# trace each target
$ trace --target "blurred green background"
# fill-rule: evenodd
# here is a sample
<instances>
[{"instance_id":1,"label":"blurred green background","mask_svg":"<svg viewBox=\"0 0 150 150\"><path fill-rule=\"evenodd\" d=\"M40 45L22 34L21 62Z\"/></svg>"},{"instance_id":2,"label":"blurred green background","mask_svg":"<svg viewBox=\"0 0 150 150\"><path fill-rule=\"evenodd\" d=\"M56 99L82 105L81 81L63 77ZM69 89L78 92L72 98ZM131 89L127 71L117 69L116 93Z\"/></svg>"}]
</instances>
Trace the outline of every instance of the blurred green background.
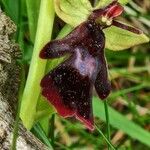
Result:
<instances>
[{"instance_id":1,"label":"blurred green background","mask_svg":"<svg viewBox=\"0 0 150 150\"><path fill-rule=\"evenodd\" d=\"M116 149L123 150L150 150L150 45L148 44L139 45L127 50L117 52L106 50L106 56L109 68L109 74L112 80L112 92L108 98L109 112L111 135L111 141L114 146L115 144ZM107 144L97 129L92 133L87 130L77 121L71 118L69 119L64 119L56 115L48 118L44 118L32 128L31 132L32 132L43 142L48 145L55 145L55 149L59 149L92 150L107 150ZM17 31L14 38L19 45L23 55L21 62L23 65L27 76L32 56L36 31L38 17L40 4L40 0L33 1L29 0L1 0L0 3L1 8L15 23L17 27ZM150 0L132 0L124 7L125 11L119 19L141 29L146 34L149 36L150 32ZM93 99L93 103L95 118L95 123L104 134L107 132L105 120L105 113L103 104L94 93ZM52 39L55 39L59 32L65 24L65 23L56 16L52 35ZM91 1L92 4L96 1ZM52 144L52 137L54 142Z\"/></svg>"}]
</instances>

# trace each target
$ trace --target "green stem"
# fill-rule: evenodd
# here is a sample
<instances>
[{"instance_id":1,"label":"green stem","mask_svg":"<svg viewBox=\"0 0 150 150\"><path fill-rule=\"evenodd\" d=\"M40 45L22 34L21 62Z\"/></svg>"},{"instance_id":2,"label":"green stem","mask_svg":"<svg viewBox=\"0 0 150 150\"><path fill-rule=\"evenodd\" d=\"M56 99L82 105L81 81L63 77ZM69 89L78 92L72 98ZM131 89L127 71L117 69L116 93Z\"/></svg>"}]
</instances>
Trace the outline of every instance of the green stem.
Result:
<instances>
[{"instance_id":1,"label":"green stem","mask_svg":"<svg viewBox=\"0 0 150 150\"><path fill-rule=\"evenodd\" d=\"M110 147L114 150L116 150L116 149L107 138L103 133L98 127L96 124L95 126L99 133L100 133L107 143L107 145L108 143Z\"/></svg>"},{"instance_id":2,"label":"green stem","mask_svg":"<svg viewBox=\"0 0 150 150\"><path fill-rule=\"evenodd\" d=\"M110 129L109 116L108 107L107 100L104 101L105 113L106 119L107 133L107 137L110 142ZM110 150L110 147L108 143L108 150Z\"/></svg>"},{"instance_id":3,"label":"green stem","mask_svg":"<svg viewBox=\"0 0 150 150\"><path fill-rule=\"evenodd\" d=\"M22 21L21 23L22 15L22 1L20 0L18 2L18 12L17 25L16 37L16 41L18 44L19 40L19 39L21 27Z\"/></svg>"},{"instance_id":4,"label":"green stem","mask_svg":"<svg viewBox=\"0 0 150 150\"><path fill-rule=\"evenodd\" d=\"M22 96L24 88L25 80L25 73L23 65L20 62L19 64L21 68L21 76L20 74L21 78L20 76L21 79L19 89L18 98L18 102L16 112L16 116L14 124L13 132L13 136L11 146L11 150L16 150L16 145L18 136L19 124L19 118L21 103ZM18 17L17 21L18 19L17 25L16 40L17 43L19 43L19 46L20 44L22 49L22 45L20 41L21 40L22 26L22 1L20 0L17 2L19 3L18 6Z\"/></svg>"},{"instance_id":5,"label":"green stem","mask_svg":"<svg viewBox=\"0 0 150 150\"><path fill-rule=\"evenodd\" d=\"M42 140L45 145L47 145L50 150L53 150L52 146L50 141L45 134L45 133L42 128L40 124L38 123L32 128L32 132L35 133L38 138Z\"/></svg>"},{"instance_id":6,"label":"green stem","mask_svg":"<svg viewBox=\"0 0 150 150\"><path fill-rule=\"evenodd\" d=\"M32 131L36 134L38 138L42 140L44 144L45 143L47 145L50 150L53 150L51 143L51 139L50 141L45 134L45 131L44 133L42 126L41 128L40 124L37 123L32 129ZM67 150L71 150L71 149L60 143L55 141L55 145L60 147L58 148L60 149Z\"/></svg>"},{"instance_id":7,"label":"green stem","mask_svg":"<svg viewBox=\"0 0 150 150\"><path fill-rule=\"evenodd\" d=\"M22 120L24 125L27 129L31 129L32 125L33 125L36 113L36 107L37 103L40 93L40 82L43 76L44 76L46 64L47 61L39 58L39 53L42 48L50 39L52 34L54 18L54 7L53 0L42 0L40 6L39 17L38 22L36 35L34 48L30 66L29 71L29 72L25 88L22 99L20 114L20 116Z\"/></svg>"},{"instance_id":8,"label":"green stem","mask_svg":"<svg viewBox=\"0 0 150 150\"><path fill-rule=\"evenodd\" d=\"M19 116L20 112L21 100L24 88L25 82L25 73L23 65L19 65L21 66L21 81L19 89L18 99L17 112L14 125L13 133L13 137L11 146L11 150L16 150L16 144L18 136L19 124Z\"/></svg>"},{"instance_id":9,"label":"green stem","mask_svg":"<svg viewBox=\"0 0 150 150\"><path fill-rule=\"evenodd\" d=\"M55 114L53 114L51 118L51 122L50 120L51 125L50 132L51 144L53 147L54 148L55 147L54 142L55 138L54 140L54 126L55 118Z\"/></svg>"}]
</instances>

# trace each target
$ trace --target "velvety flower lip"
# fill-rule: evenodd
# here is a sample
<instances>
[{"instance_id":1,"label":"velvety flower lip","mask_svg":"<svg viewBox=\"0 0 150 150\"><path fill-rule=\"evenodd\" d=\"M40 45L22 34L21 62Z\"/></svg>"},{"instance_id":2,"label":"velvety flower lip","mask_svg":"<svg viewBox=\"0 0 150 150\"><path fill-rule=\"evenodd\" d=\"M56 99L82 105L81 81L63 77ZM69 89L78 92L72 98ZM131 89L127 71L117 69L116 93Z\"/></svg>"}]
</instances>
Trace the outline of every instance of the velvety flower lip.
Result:
<instances>
[{"instance_id":1,"label":"velvety flower lip","mask_svg":"<svg viewBox=\"0 0 150 150\"><path fill-rule=\"evenodd\" d=\"M79 120L84 123L87 128L94 131L94 123L92 107L92 92L94 87L100 99L105 99L109 94L111 90L111 85L108 79L107 67L104 50L105 46L105 36L103 32L103 29L113 25L135 33L140 34L140 31L132 27L126 26L119 22L112 20L121 14L123 10L123 8L117 1L113 1L112 3L103 9L96 10L89 16L88 20L82 23L72 31L72 32L62 39L56 40L51 41L44 46L40 53L40 57L44 59L49 59L58 58L67 54L69 54L69 58L59 65L45 76L41 81L42 94L56 109L59 115L66 117L75 117ZM103 23L101 24L99 21L100 17Z\"/></svg>"},{"instance_id":2,"label":"velvety flower lip","mask_svg":"<svg viewBox=\"0 0 150 150\"><path fill-rule=\"evenodd\" d=\"M74 116L86 125L86 127L93 131L94 127L93 115L92 106L92 91L94 86L99 96L102 100L106 98L110 92L111 87L108 78L107 71L107 67L104 54L105 41L105 37L103 32L98 24L93 20L88 20L80 25L76 28L68 35L64 38L60 40L55 40L50 42L44 47L40 53L40 58L50 59L63 56L68 53L70 57L49 73L42 79L41 83L42 91L42 95L47 98L50 103L54 106L59 114L64 117L69 117Z\"/></svg>"}]
</instances>

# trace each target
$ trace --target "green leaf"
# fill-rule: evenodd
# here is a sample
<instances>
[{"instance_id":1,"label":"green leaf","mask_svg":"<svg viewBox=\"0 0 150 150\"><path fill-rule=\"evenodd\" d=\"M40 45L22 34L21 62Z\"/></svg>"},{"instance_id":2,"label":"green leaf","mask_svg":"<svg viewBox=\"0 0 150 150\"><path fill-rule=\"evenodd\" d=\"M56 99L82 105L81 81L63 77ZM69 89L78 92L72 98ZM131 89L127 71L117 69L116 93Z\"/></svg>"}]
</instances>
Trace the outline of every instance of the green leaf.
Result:
<instances>
[{"instance_id":1,"label":"green leaf","mask_svg":"<svg viewBox=\"0 0 150 150\"><path fill-rule=\"evenodd\" d=\"M110 118L110 124L114 127L122 131L132 137L132 138L137 140L150 147L150 143L149 141L150 137L150 133L145 130L133 122L129 120L124 116L119 113L115 110L113 108L109 107L108 110L109 110ZM101 120L106 121L105 119L106 119L105 115L104 104L98 97L94 97L93 103L94 109L94 114L95 116L100 118Z\"/></svg>"},{"instance_id":2,"label":"green leaf","mask_svg":"<svg viewBox=\"0 0 150 150\"><path fill-rule=\"evenodd\" d=\"M52 106L53 105L49 105L51 104L42 96L40 96L39 101L38 101L36 110L38 111L36 111L35 120L36 122L42 119L43 118L50 116L55 112Z\"/></svg>"},{"instance_id":3,"label":"green leaf","mask_svg":"<svg viewBox=\"0 0 150 150\"><path fill-rule=\"evenodd\" d=\"M111 27L105 29L104 31L106 39L106 48L110 49L111 50L117 51L126 49L136 45L139 45L140 44L149 42L149 38L144 34L143 33L141 34L136 34L126 30L119 28L115 26L111 26Z\"/></svg>"},{"instance_id":4,"label":"green leaf","mask_svg":"<svg viewBox=\"0 0 150 150\"><path fill-rule=\"evenodd\" d=\"M26 0L27 10L28 18L28 22L30 34L30 38L33 43L34 43L35 36L36 32L38 17L40 4L40 0L33 1L31 0Z\"/></svg>"},{"instance_id":5,"label":"green leaf","mask_svg":"<svg viewBox=\"0 0 150 150\"><path fill-rule=\"evenodd\" d=\"M41 121L40 119L39 123L41 126L47 137L49 137L50 125L50 116L45 117L41 118Z\"/></svg>"},{"instance_id":6,"label":"green leaf","mask_svg":"<svg viewBox=\"0 0 150 150\"><path fill-rule=\"evenodd\" d=\"M132 0L118 0L118 1L120 4L125 5L131 1Z\"/></svg>"},{"instance_id":7,"label":"green leaf","mask_svg":"<svg viewBox=\"0 0 150 150\"><path fill-rule=\"evenodd\" d=\"M32 131L36 136L37 137L42 140L44 144L48 146L48 149L53 150L53 148L50 141L46 135L44 131L39 123L38 123L32 128L31 132Z\"/></svg>"},{"instance_id":8,"label":"green leaf","mask_svg":"<svg viewBox=\"0 0 150 150\"><path fill-rule=\"evenodd\" d=\"M16 25L18 25L19 19L19 14L18 11L19 13L18 9L19 11L20 0L12 0L14 1L10 0L2 0L2 4L4 5L5 11L10 18L14 21Z\"/></svg>"},{"instance_id":9,"label":"green leaf","mask_svg":"<svg viewBox=\"0 0 150 150\"><path fill-rule=\"evenodd\" d=\"M95 8L95 9L102 8L106 6L112 2L112 0L100 0L96 7ZM123 5L125 5L131 0L118 0L119 3Z\"/></svg>"},{"instance_id":10,"label":"green leaf","mask_svg":"<svg viewBox=\"0 0 150 150\"><path fill-rule=\"evenodd\" d=\"M87 20L88 17L92 11L92 7L89 1L87 0L70 0L72 1L66 0L54 0L55 4L55 10L58 16L64 21L68 24L74 27L78 25L86 20Z\"/></svg>"},{"instance_id":11,"label":"green leaf","mask_svg":"<svg viewBox=\"0 0 150 150\"><path fill-rule=\"evenodd\" d=\"M36 35L34 47L33 54L31 61L31 63L27 80L23 95L22 100L21 107L20 116L22 120L24 125L27 129L31 129L32 126L35 120L36 111L36 107L40 93L40 82L43 76L44 76L46 64L46 60L43 60L39 58L39 53L43 46L50 40L52 32L54 19L54 11L53 0L43 0L40 5L40 9L38 22Z\"/></svg>"}]
</instances>

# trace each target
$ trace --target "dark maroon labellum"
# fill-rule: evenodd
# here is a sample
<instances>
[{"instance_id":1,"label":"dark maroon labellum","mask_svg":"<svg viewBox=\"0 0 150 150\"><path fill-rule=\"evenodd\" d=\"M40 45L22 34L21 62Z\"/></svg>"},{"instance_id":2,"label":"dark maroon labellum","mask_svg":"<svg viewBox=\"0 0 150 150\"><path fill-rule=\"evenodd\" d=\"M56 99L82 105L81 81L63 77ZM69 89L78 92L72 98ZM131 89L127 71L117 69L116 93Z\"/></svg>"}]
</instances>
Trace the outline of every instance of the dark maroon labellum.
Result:
<instances>
[{"instance_id":1,"label":"dark maroon labellum","mask_svg":"<svg viewBox=\"0 0 150 150\"><path fill-rule=\"evenodd\" d=\"M74 116L86 125L86 127L93 131L94 127L93 115L92 106L92 91L94 86L98 95L101 99L105 99L109 95L111 88L110 83L108 79L107 67L105 59L104 51L105 45L105 37L102 29L108 27L95 22L100 17L105 17L109 19L116 17L122 13L122 7L115 1L105 8L100 10L94 11L86 22L84 22L77 27L68 35L64 38L60 40L55 40L50 42L44 47L40 53L40 57L44 59L48 59L57 58L69 53L69 58L58 66L44 77L41 82L42 91L42 95L46 97L49 101L56 109L59 114L64 117L69 117ZM116 22L113 23L116 25Z\"/></svg>"},{"instance_id":2,"label":"dark maroon labellum","mask_svg":"<svg viewBox=\"0 0 150 150\"><path fill-rule=\"evenodd\" d=\"M56 68L44 77L41 82L42 93L55 107L60 115L64 117L74 116L81 121L85 123L88 128L92 130L93 128L93 124L92 101L92 96L93 84L100 98L103 99L107 97L110 92L110 84L107 77L107 69L104 55L105 37L99 25L97 25L94 21L90 20L85 22L79 26L66 37L61 40L56 40L49 43L44 47L40 54L40 58L54 58L59 57L67 53L70 54L70 57Z\"/></svg>"}]
</instances>

